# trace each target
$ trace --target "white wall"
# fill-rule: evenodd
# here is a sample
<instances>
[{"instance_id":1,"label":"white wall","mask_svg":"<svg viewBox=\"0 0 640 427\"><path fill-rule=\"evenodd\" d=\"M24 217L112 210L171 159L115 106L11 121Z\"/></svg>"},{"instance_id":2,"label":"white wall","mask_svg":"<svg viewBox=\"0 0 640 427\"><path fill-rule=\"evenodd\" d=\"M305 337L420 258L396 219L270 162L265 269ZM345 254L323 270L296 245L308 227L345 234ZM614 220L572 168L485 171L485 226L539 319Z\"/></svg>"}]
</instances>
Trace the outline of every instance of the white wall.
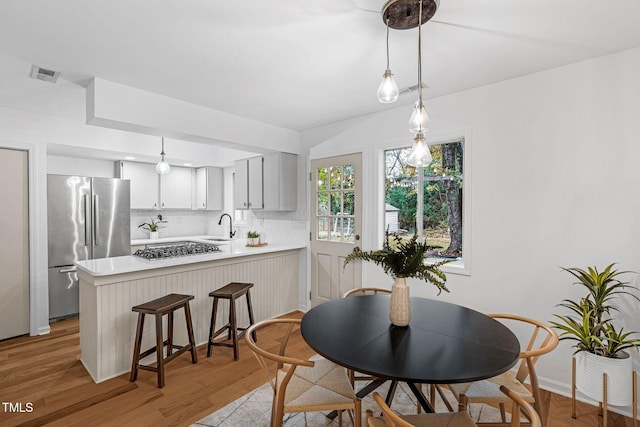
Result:
<instances>
[{"instance_id":1,"label":"white wall","mask_svg":"<svg viewBox=\"0 0 640 427\"><path fill-rule=\"evenodd\" d=\"M68 175L74 175L92 177L111 178L115 178L115 166L113 161L103 160L73 158L49 155L47 158L47 174Z\"/></svg>"},{"instance_id":2,"label":"white wall","mask_svg":"<svg viewBox=\"0 0 640 427\"><path fill-rule=\"evenodd\" d=\"M640 154L640 48L627 51L427 101L427 107L432 123L429 137L432 141L458 134L471 135L466 144L472 144L471 175L465 174L465 186L472 183L471 246L473 264L470 276L448 274L448 286L452 293L436 297L486 312L511 312L549 322L559 310L556 306L563 298L576 298L583 293L559 267L605 266L616 261L621 270L640 271L640 169L637 164ZM356 119L303 133L303 143L309 147L312 158L361 150L370 167L364 167L364 206L382 207L380 185L383 173L380 160L382 147L395 145L400 141L412 142L406 125L411 107L399 107L383 113ZM562 342L554 352L540 359L537 366L545 388L565 393L569 393L571 357L570 343ZM376 208L376 219L364 223L363 236L377 236L362 242L364 248L372 249L379 245L382 232L377 225L384 210ZM640 331L640 305L629 302L624 304L622 318L626 329ZM364 275L368 283L390 283L379 268L366 264ZM412 295L435 297L435 287L416 282L411 285ZM626 279L638 284L637 274L627 274Z\"/></svg>"}]
</instances>

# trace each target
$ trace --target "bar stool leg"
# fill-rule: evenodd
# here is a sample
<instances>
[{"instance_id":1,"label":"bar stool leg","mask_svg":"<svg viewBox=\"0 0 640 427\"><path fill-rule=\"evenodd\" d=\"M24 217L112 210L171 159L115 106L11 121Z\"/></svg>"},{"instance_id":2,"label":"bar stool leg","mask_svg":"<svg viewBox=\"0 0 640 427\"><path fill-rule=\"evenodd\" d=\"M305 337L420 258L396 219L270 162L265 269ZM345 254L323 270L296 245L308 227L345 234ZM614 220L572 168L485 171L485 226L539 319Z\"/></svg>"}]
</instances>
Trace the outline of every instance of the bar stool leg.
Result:
<instances>
[{"instance_id":1,"label":"bar stool leg","mask_svg":"<svg viewBox=\"0 0 640 427\"><path fill-rule=\"evenodd\" d=\"M254 320L251 302L250 296L250 292L251 291L247 290L246 297L250 326L254 325ZM257 342L257 335L255 331L252 332L252 337L255 342Z\"/></svg>"},{"instance_id":2,"label":"bar stool leg","mask_svg":"<svg viewBox=\"0 0 640 427\"><path fill-rule=\"evenodd\" d=\"M191 356L193 364L196 364L198 360L197 359L196 347L193 329L192 324L192 319L189 305L187 302L184 307L188 334L189 338Z\"/></svg>"},{"instance_id":3,"label":"bar stool leg","mask_svg":"<svg viewBox=\"0 0 640 427\"><path fill-rule=\"evenodd\" d=\"M211 355L213 336L215 328L216 317L217 313L218 298L214 297L212 309L211 321L207 349L207 357L210 357Z\"/></svg>"},{"instance_id":4,"label":"bar stool leg","mask_svg":"<svg viewBox=\"0 0 640 427\"><path fill-rule=\"evenodd\" d=\"M167 356L170 356L172 353L173 347L173 320L174 320L173 316L174 312L170 311L168 314L168 328L167 333L168 331L167 348Z\"/></svg>"},{"instance_id":5,"label":"bar stool leg","mask_svg":"<svg viewBox=\"0 0 640 427\"><path fill-rule=\"evenodd\" d=\"M237 327L236 306L236 302L234 298L230 298L230 306L229 335L231 335L234 355L234 361L239 359L238 347L238 343L237 334L238 336Z\"/></svg>"},{"instance_id":6,"label":"bar stool leg","mask_svg":"<svg viewBox=\"0 0 640 427\"><path fill-rule=\"evenodd\" d=\"M163 349L162 326L162 315L156 315L156 342L157 364L157 373L158 387L160 388L164 387L164 364Z\"/></svg>"},{"instance_id":7,"label":"bar stool leg","mask_svg":"<svg viewBox=\"0 0 640 427\"><path fill-rule=\"evenodd\" d=\"M232 306L233 307L235 307L234 300L233 296L227 300L229 300L229 313L227 329L227 340L230 340L232 337L232 333L231 328L233 324L232 320L233 314Z\"/></svg>"},{"instance_id":8,"label":"bar stool leg","mask_svg":"<svg viewBox=\"0 0 640 427\"><path fill-rule=\"evenodd\" d=\"M136 338L135 338L133 355L132 366L130 376L130 382L136 381L138 372L138 365L141 345L143 328L144 324L144 313L138 313L138 317L136 333Z\"/></svg>"}]
</instances>

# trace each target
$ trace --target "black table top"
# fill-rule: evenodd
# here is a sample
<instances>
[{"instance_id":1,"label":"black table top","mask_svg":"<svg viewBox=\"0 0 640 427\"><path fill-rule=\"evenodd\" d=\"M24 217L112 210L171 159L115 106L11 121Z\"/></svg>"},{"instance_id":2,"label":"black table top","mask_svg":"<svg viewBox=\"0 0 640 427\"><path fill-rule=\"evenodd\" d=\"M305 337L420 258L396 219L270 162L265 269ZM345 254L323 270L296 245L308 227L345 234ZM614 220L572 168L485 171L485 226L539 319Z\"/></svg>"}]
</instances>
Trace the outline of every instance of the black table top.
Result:
<instances>
[{"instance_id":1,"label":"black table top","mask_svg":"<svg viewBox=\"0 0 640 427\"><path fill-rule=\"evenodd\" d=\"M492 377L508 370L518 361L520 346L514 334L501 323L479 312L460 306L440 301L420 298L411 298L411 324L407 327L397 327L392 325L389 319L390 296L386 295L355 296L333 300L315 307L304 315L301 325L302 335L311 348L328 359L345 367L382 378L414 383L454 383L467 382Z\"/></svg>"}]
</instances>

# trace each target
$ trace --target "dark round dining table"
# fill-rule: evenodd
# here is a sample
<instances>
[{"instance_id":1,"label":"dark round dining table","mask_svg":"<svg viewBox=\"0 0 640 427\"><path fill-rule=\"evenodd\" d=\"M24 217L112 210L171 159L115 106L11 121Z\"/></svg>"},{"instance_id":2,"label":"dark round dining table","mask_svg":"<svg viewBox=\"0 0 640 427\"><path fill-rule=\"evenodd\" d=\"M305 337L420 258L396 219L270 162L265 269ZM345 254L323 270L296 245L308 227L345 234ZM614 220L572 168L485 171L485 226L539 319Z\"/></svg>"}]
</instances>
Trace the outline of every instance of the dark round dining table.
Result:
<instances>
[{"instance_id":1,"label":"dark round dining table","mask_svg":"<svg viewBox=\"0 0 640 427\"><path fill-rule=\"evenodd\" d=\"M313 308L304 315L301 324L301 332L306 342L319 354L340 365L380 379L359 391L358 395L362 397L386 380L391 380L394 388L397 381L406 382L426 411L432 410L416 383L443 384L469 382L492 377L507 371L517 363L520 350L519 340L506 326L484 314L465 307L437 300L411 297L411 321L408 327L398 327L391 324L389 317L390 296L379 295L355 296L328 301Z\"/></svg>"}]
</instances>

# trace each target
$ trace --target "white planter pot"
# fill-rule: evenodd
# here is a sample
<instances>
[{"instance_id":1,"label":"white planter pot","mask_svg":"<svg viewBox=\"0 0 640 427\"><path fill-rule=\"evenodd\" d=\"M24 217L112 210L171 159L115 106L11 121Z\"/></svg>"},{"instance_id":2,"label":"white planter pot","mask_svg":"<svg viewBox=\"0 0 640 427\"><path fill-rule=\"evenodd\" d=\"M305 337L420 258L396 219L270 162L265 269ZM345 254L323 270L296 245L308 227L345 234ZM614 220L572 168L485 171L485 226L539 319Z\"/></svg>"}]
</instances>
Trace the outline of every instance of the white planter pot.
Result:
<instances>
[{"instance_id":1,"label":"white planter pot","mask_svg":"<svg viewBox=\"0 0 640 427\"><path fill-rule=\"evenodd\" d=\"M260 241L259 242L259 237L255 238L247 238L247 244L250 246L255 246L259 245Z\"/></svg>"},{"instance_id":2,"label":"white planter pot","mask_svg":"<svg viewBox=\"0 0 640 427\"><path fill-rule=\"evenodd\" d=\"M395 278L392 288L390 308L390 319L393 325L403 327L409 325L411 316L410 307L410 301L409 288L406 282L406 278Z\"/></svg>"},{"instance_id":3,"label":"white planter pot","mask_svg":"<svg viewBox=\"0 0 640 427\"><path fill-rule=\"evenodd\" d=\"M149 234L149 238L155 240L159 238L159 232L157 231L153 232L150 232Z\"/></svg>"},{"instance_id":4,"label":"white planter pot","mask_svg":"<svg viewBox=\"0 0 640 427\"><path fill-rule=\"evenodd\" d=\"M603 402L603 373L607 373L607 403L614 406L629 406L632 402L632 358L626 353L623 354L627 357L621 359L615 358L609 358L586 352L581 352L575 355L576 361L576 387L580 392L597 401Z\"/></svg>"}]
</instances>

